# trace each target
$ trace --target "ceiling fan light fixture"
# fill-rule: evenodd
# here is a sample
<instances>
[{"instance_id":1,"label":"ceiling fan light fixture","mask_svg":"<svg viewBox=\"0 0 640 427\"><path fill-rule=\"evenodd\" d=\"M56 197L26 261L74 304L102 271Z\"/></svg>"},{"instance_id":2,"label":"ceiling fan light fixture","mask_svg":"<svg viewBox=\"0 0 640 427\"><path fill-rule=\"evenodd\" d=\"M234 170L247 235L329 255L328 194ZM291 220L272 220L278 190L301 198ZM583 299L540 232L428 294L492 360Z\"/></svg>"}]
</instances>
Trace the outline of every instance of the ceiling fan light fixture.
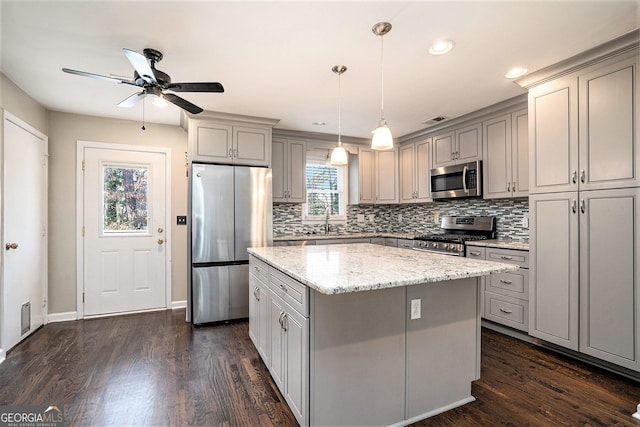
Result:
<instances>
[{"instance_id":1,"label":"ceiling fan light fixture","mask_svg":"<svg viewBox=\"0 0 640 427\"><path fill-rule=\"evenodd\" d=\"M153 105L159 108L165 108L170 104L161 96L155 96L153 100L152 101Z\"/></svg>"},{"instance_id":2,"label":"ceiling fan light fixture","mask_svg":"<svg viewBox=\"0 0 640 427\"><path fill-rule=\"evenodd\" d=\"M379 22L372 27L372 31L375 35L380 36L381 42L381 65L380 69L381 73L381 116L378 127L372 132L373 134L371 148L375 150L387 150L393 148L393 140L391 132L384 117L384 52L383 37L391 30L392 26L389 22Z\"/></svg>"},{"instance_id":3,"label":"ceiling fan light fixture","mask_svg":"<svg viewBox=\"0 0 640 427\"><path fill-rule=\"evenodd\" d=\"M343 65L337 65L331 68L333 72L338 75L338 145L334 147L331 153L331 157L330 161L331 165L339 166L348 164L348 156L346 151L342 145L341 136L341 76L347 69L347 67Z\"/></svg>"},{"instance_id":4,"label":"ceiling fan light fixture","mask_svg":"<svg viewBox=\"0 0 640 427\"><path fill-rule=\"evenodd\" d=\"M445 54L451 51L456 44L451 40L441 40L434 43L429 49L429 53L436 56Z\"/></svg>"}]
</instances>

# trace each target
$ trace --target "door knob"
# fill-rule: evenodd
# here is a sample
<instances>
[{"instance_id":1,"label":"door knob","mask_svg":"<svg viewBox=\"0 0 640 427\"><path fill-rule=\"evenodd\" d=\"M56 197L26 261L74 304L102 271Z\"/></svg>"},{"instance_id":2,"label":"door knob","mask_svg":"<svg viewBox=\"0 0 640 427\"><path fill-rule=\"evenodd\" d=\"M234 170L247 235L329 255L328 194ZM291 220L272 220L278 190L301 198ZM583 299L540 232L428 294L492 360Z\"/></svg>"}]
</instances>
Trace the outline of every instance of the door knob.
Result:
<instances>
[{"instance_id":1,"label":"door knob","mask_svg":"<svg viewBox=\"0 0 640 427\"><path fill-rule=\"evenodd\" d=\"M18 248L18 244L16 243L6 243L5 245L5 249L8 250L12 249L16 249Z\"/></svg>"},{"instance_id":2,"label":"door knob","mask_svg":"<svg viewBox=\"0 0 640 427\"><path fill-rule=\"evenodd\" d=\"M164 231L163 228L160 227L157 229L158 233L162 233Z\"/></svg>"},{"instance_id":3,"label":"door knob","mask_svg":"<svg viewBox=\"0 0 640 427\"><path fill-rule=\"evenodd\" d=\"M161 239L158 239L157 243L160 245L164 243L164 240L160 238Z\"/></svg>"}]
</instances>

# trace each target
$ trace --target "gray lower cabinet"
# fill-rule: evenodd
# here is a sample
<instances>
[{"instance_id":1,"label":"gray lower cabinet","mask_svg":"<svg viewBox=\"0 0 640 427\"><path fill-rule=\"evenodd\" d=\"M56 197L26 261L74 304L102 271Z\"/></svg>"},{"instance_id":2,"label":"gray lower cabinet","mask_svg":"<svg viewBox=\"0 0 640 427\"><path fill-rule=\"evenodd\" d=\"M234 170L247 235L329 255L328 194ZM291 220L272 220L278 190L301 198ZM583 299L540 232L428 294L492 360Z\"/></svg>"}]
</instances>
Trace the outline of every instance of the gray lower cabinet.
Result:
<instances>
[{"instance_id":1,"label":"gray lower cabinet","mask_svg":"<svg viewBox=\"0 0 640 427\"><path fill-rule=\"evenodd\" d=\"M466 257L475 259L484 260L486 255L484 247L466 246ZM485 316L484 308L485 304L484 301L485 295L485 291L486 277L479 277L480 285L480 314L483 319Z\"/></svg>"},{"instance_id":2,"label":"gray lower cabinet","mask_svg":"<svg viewBox=\"0 0 640 427\"><path fill-rule=\"evenodd\" d=\"M308 311L304 314L294 308L286 301L292 301L296 305L306 311L308 307L307 297L308 289L303 285L276 271L270 271L269 284L271 291L269 321L271 348L271 358L267 365L274 380L300 425L308 425L308 419L309 331Z\"/></svg>"},{"instance_id":3,"label":"gray lower cabinet","mask_svg":"<svg viewBox=\"0 0 640 427\"><path fill-rule=\"evenodd\" d=\"M270 330L269 326L270 306L269 275L268 266L259 260L255 260L250 267L249 283L249 335L266 365L269 366L270 352Z\"/></svg>"},{"instance_id":4,"label":"gray lower cabinet","mask_svg":"<svg viewBox=\"0 0 640 427\"><path fill-rule=\"evenodd\" d=\"M531 290L530 334L545 340L636 371L640 371L640 292L638 285L637 265L640 265L640 253L637 248L640 241L639 207L640 188L618 189L535 195L530 198L531 224Z\"/></svg>"},{"instance_id":5,"label":"gray lower cabinet","mask_svg":"<svg viewBox=\"0 0 640 427\"><path fill-rule=\"evenodd\" d=\"M397 246L398 248L413 249L414 245L414 241L411 239L397 239Z\"/></svg>"},{"instance_id":6,"label":"gray lower cabinet","mask_svg":"<svg viewBox=\"0 0 640 427\"><path fill-rule=\"evenodd\" d=\"M334 239L320 239L316 240L316 245L321 245L340 244L363 243L370 243L370 238L336 238Z\"/></svg>"}]
</instances>

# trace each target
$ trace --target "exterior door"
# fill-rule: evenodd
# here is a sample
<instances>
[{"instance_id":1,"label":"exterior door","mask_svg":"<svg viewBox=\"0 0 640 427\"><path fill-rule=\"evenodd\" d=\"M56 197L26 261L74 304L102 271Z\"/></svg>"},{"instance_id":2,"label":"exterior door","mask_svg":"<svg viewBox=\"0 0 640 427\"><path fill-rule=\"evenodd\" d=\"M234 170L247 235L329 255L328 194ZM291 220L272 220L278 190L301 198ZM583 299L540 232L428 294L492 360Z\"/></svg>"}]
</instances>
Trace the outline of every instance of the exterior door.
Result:
<instances>
[{"instance_id":1,"label":"exterior door","mask_svg":"<svg viewBox=\"0 0 640 427\"><path fill-rule=\"evenodd\" d=\"M0 360L4 359L4 352L10 349L44 323L45 312L47 265L46 251L47 201L47 164L46 160L47 146L47 137L5 111L4 115L2 192L3 196L2 226L3 234L2 265L1 326L1 339Z\"/></svg>"},{"instance_id":2,"label":"exterior door","mask_svg":"<svg viewBox=\"0 0 640 427\"><path fill-rule=\"evenodd\" d=\"M110 148L84 147L83 225L84 291L84 314L89 316L161 308L166 307L167 280L166 275L166 232L167 224L165 220L167 154L162 152L152 152L134 149L120 149L116 147Z\"/></svg>"}]
</instances>

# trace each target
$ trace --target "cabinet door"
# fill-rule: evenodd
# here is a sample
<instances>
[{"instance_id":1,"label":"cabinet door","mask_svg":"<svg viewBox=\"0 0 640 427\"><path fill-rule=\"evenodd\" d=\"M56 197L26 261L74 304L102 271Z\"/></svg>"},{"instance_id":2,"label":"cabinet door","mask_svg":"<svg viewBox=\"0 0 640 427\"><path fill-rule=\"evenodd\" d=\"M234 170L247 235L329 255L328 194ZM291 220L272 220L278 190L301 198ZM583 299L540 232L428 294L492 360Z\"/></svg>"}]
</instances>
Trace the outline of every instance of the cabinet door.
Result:
<instances>
[{"instance_id":1,"label":"cabinet door","mask_svg":"<svg viewBox=\"0 0 640 427\"><path fill-rule=\"evenodd\" d=\"M267 285L260 283L258 292L259 298L257 305L257 322L258 326L256 331L258 343L258 350L261 355L266 366L270 366L270 359L271 355L270 346L270 292Z\"/></svg>"},{"instance_id":2,"label":"cabinet door","mask_svg":"<svg viewBox=\"0 0 640 427\"><path fill-rule=\"evenodd\" d=\"M269 166L271 159L271 134L269 129L248 127L233 126L233 145L234 163L256 166Z\"/></svg>"},{"instance_id":3,"label":"cabinet door","mask_svg":"<svg viewBox=\"0 0 640 427\"><path fill-rule=\"evenodd\" d=\"M190 126L189 137L191 140L192 153L191 154L193 161L199 161L219 163L233 163L233 145L232 126L205 122L195 121Z\"/></svg>"},{"instance_id":4,"label":"cabinet door","mask_svg":"<svg viewBox=\"0 0 640 427\"><path fill-rule=\"evenodd\" d=\"M289 171L288 175L289 179L289 202L302 203L306 201L306 184L305 180L306 172L306 158L305 141L297 140L289 140L288 156L289 160Z\"/></svg>"},{"instance_id":5,"label":"cabinet door","mask_svg":"<svg viewBox=\"0 0 640 427\"><path fill-rule=\"evenodd\" d=\"M482 133L481 124L479 123L455 131L456 147L454 156L456 160L456 163L462 163L474 161L482 159Z\"/></svg>"},{"instance_id":6,"label":"cabinet door","mask_svg":"<svg viewBox=\"0 0 640 427\"><path fill-rule=\"evenodd\" d=\"M359 184L359 203L374 203L375 199L374 184L374 153L372 149L359 148L359 154L358 158L359 164L358 172Z\"/></svg>"},{"instance_id":7,"label":"cabinet door","mask_svg":"<svg viewBox=\"0 0 640 427\"><path fill-rule=\"evenodd\" d=\"M640 185L639 171L640 153L637 140L638 102L637 71L638 59L634 57L595 70L579 77L580 105L580 190L587 190L612 188L635 187Z\"/></svg>"},{"instance_id":8,"label":"cabinet door","mask_svg":"<svg viewBox=\"0 0 640 427\"><path fill-rule=\"evenodd\" d=\"M427 202L431 201L430 186L431 155L430 145L432 143L430 138L427 140L415 143L415 149L414 153L415 161L415 179L414 190L416 193L416 202Z\"/></svg>"},{"instance_id":9,"label":"cabinet door","mask_svg":"<svg viewBox=\"0 0 640 427\"><path fill-rule=\"evenodd\" d=\"M287 186L288 178L287 173L288 173L286 153L286 141L283 139L273 138L272 145L272 196L273 202L287 202L288 189Z\"/></svg>"},{"instance_id":10,"label":"cabinet door","mask_svg":"<svg viewBox=\"0 0 640 427\"><path fill-rule=\"evenodd\" d=\"M272 292L270 292L269 326L270 332L270 353L269 370L275 383L283 394L285 393L284 384L284 380L285 348L284 331L280 322L285 311L285 304L283 300Z\"/></svg>"},{"instance_id":11,"label":"cabinet door","mask_svg":"<svg viewBox=\"0 0 640 427\"><path fill-rule=\"evenodd\" d=\"M640 263L638 247L640 230L638 213L640 194L640 188L629 189L580 192L580 351L595 357L635 370L640 371L638 356L639 347L638 338L640 322L638 314L640 303L637 268Z\"/></svg>"},{"instance_id":12,"label":"cabinet door","mask_svg":"<svg viewBox=\"0 0 640 427\"><path fill-rule=\"evenodd\" d=\"M259 304L258 306L259 298L259 293L258 279L251 273L249 276L249 336L255 347L258 348L259 346Z\"/></svg>"},{"instance_id":13,"label":"cabinet door","mask_svg":"<svg viewBox=\"0 0 640 427\"><path fill-rule=\"evenodd\" d=\"M433 137L433 168L441 167L443 166L452 165L456 163L453 156L455 149L454 132L448 132L448 133Z\"/></svg>"},{"instance_id":14,"label":"cabinet door","mask_svg":"<svg viewBox=\"0 0 640 427\"><path fill-rule=\"evenodd\" d=\"M568 76L531 89L529 95L530 175L530 194L553 192L577 191L578 155L578 104L577 81L575 77Z\"/></svg>"},{"instance_id":15,"label":"cabinet door","mask_svg":"<svg viewBox=\"0 0 640 427\"><path fill-rule=\"evenodd\" d=\"M578 207L577 192L564 193L542 194L530 196L530 210L531 214L530 231L530 290L529 331L530 335L573 350L578 350L578 306L579 302L578 225Z\"/></svg>"},{"instance_id":16,"label":"cabinet door","mask_svg":"<svg viewBox=\"0 0 640 427\"><path fill-rule=\"evenodd\" d=\"M285 328L286 351L285 360L285 391L283 394L299 424L303 426L307 424L306 420L308 412L308 373L309 353L308 320L292 308L288 308L284 322Z\"/></svg>"},{"instance_id":17,"label":"cabinet door","mask_svg":"<svg viewBox=\"0 0 640 427\"><path fill-rule=\"evenodd\" d=\"M413 203L416 195L414 185L415 176L416 172L415 167L414 154L415 144L410 144L400 147L399 151L400 155L400 203Z\"/></svg>"},{"instance_id":18,"label":"cabinet door","mask_svg":"<svg viewBox=\"0 0 640 427\"><path fill-rule=\"evenodd\" d=\"M375 203L380 204L388 204L399 203L398 167L398 149L395 148L387 151L377 151L375 154L375 175L376 199Z\"/></svg>"},{"instance_id":19,"label":"cabinet door","mask_svg":"<svg viewBox=\"0 0 640 427\"><path fill-rule=\"evenodd\" d=\"M511 189L512 185L512 160L511 148L512 144L511 115L507 114L487 121L483 123L484 147L483 166L484 178L483 198L487 199L512 197Z\"/></svg>"},{"instance_id":20,"label":"cabinet door","mask_svg":"<svg viewBox=\"0 0 640 427\"><path fill-rule=\"evenodd\" d=\"M529 195L529 142L528 119L528 111L525 109L512 114L511 128L512 132L511 145L511 176L512 182L511 189L513 197L525 197ZM485 157L484 161L488 160Z\"/></svg>"}]
</instances>

